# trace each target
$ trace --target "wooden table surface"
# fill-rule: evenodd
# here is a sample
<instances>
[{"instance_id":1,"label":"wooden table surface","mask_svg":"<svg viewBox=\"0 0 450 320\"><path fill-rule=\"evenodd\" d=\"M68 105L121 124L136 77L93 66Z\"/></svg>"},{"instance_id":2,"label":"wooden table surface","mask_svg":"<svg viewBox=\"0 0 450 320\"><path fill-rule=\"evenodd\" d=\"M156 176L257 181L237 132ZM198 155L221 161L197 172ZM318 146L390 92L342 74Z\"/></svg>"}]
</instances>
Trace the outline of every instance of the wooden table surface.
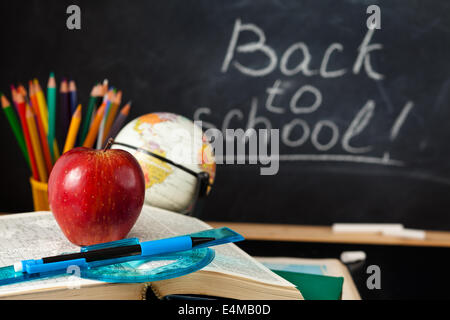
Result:
<instances>
[{"instance_id":1,"label":"wooden table surface","mask_svg":"<svg viewBox=\"0 0 450 320\"><path fill-rule=\"evenodd\" d=\"M380 234L358 233L334 233L330 226L318 226L298 225L276 224L250 223L222 222L209 221L207 223L214 227L219 227L226 226L241 234L248 240L290 241L297 242L322 242L335 243L358 244L393 245L418 246L443 247L450 247L450 232L444 231L426 231L425 239L412 239L389 236L385 236Z\"/></svg>"}]
</instances>

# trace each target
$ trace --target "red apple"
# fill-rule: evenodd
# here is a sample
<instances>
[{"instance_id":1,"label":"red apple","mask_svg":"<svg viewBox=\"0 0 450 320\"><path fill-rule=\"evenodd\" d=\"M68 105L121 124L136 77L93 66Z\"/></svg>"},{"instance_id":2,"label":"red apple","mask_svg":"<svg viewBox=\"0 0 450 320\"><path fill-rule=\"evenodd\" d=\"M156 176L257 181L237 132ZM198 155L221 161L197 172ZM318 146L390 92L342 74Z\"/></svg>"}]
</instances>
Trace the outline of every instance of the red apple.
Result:
<instances>
[{"instance_id":1,"label":"red apple","mask_svg":"<svg viewBox=\"0 0 450 320\"><path fill-rule=\"evenodd\" d=\"M77 245L82 246L124 239L135 223L141 211L144 202L145 190L145 184L143 172L137 160L129 153L123 150L106 148L101 150L80 147L71 150L62 155L55 164L49 178L48 187L49 205L58 224L68 240Z\"/></svg>"}]
</instances>

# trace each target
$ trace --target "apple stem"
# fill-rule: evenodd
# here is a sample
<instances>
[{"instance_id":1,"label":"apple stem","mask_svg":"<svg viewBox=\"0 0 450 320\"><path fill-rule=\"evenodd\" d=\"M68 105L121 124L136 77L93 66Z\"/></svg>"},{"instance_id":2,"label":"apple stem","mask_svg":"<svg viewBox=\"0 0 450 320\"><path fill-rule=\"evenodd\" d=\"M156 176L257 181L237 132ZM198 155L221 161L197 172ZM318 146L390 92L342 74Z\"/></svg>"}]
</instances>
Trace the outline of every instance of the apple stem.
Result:
<instances>
[{"instance_id":1,"label":"apple stem","mask_svg":"<svg viewBox=\"0 0 450 320\"><path fill-rule=\"evenodd\" d=\"M110 149L114 140L113 138L109 138L106 145L105 146L103 150L104 152L109 149Z\"/></svg>"}]
</instances>

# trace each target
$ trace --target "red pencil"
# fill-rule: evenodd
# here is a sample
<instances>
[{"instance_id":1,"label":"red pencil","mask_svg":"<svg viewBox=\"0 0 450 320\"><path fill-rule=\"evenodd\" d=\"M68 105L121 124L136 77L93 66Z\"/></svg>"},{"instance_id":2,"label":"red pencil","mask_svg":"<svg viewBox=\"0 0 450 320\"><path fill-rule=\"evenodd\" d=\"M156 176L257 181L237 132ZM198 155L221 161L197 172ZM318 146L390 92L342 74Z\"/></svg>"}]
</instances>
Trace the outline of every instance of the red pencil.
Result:
<instances>
[{"instance_id":1,"label":"red pencil","mask_svg":"<svg viewBox=\"0 0 450 320\"><path fill-rule=\"evenodd\" d=\"M37 181L39 181L39 177L38 170L31 142L30 134L28 128L25 112L26 110L26 106L25 101L23 96L19 94L16 94L15 97L19 114L20 119L22 126L23 131L26 144L31 166L33 178Z\"/></svg>"}]
</instances>

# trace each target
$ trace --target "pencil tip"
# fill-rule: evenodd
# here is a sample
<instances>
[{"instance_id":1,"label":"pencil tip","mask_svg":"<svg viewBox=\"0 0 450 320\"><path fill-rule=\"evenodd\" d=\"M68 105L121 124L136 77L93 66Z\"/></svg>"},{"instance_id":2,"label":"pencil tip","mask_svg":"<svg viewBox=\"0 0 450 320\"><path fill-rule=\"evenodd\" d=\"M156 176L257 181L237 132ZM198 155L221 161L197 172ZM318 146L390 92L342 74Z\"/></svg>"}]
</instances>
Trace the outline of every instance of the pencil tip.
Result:
<instances>
[{"instance_id":1,"label":"pencil tip","mask_svg":"<svg viewBox=\"0 0 450 320\"><path fill-rule=\"evenodd\" d=\"M33 91L34 85L33 87L33 82L30 80L28 84L29 88L29 93L31 97L34 93L34 89Z\"/></svg>"},{"instance_id":2,"label":"pencil tip","mask_svg":"<svg viewBox=\"0 0 450 320\"><path fill-rule=\"evenodd\" d=\"M30 117L34 116L33 112L32 112L31 108L27 103L25 107L26 113L26 117Z\"/></svg>"},{"instance_id":3,"label":"pencil tip","mask_svg":"<svg viewBox=\"0 0 450 320\"><path fill-rule=\"evenodd\" d=\"M123 114L128 114L129 111L131 106L130 104L126 104L128 105L124 106L121 112Z\"/></svg>"},{"instance_id":4,"label":"pencil tip","mask_svg":"<svg viewBox=\"0 0 450 320\"><path fill-rule=\"evenodd\" d=\"M10 104L9 100L6 97L2 92L1 97L1 103L3 108L5 108L9 106Z\"/></svg>"},{"instance_id":5,"label":"pencil tip","mask_svg":"<svg viewBox=\"0 0 450 320\"><path fill-rule=\"evenodd\" d=\"M82 106L83 105L79 104L76 110L73 115L75 117L80 117L81 115L81 110Z\"/></svg>"},{"instance_id":6,"label":"pencil tip","mask_svg":"<svg viewBox=\"0 0 450 320\"><path fill-rule=\"evenodd\" d=\"M69 85L69 90L72 91L76 91L76 84L74 80L70 80Z\"/></svg>"},{"instance_id":7,"label":"pencil tip","mask_svg":"<svg viewBox=\"0 0 450 320\"><path fill-rule=\"evenodd\" d=\"M55 76L54 72L50 72L50 76L48 77L53 78L55 77Z\"/></svg>"}]
</instances>

